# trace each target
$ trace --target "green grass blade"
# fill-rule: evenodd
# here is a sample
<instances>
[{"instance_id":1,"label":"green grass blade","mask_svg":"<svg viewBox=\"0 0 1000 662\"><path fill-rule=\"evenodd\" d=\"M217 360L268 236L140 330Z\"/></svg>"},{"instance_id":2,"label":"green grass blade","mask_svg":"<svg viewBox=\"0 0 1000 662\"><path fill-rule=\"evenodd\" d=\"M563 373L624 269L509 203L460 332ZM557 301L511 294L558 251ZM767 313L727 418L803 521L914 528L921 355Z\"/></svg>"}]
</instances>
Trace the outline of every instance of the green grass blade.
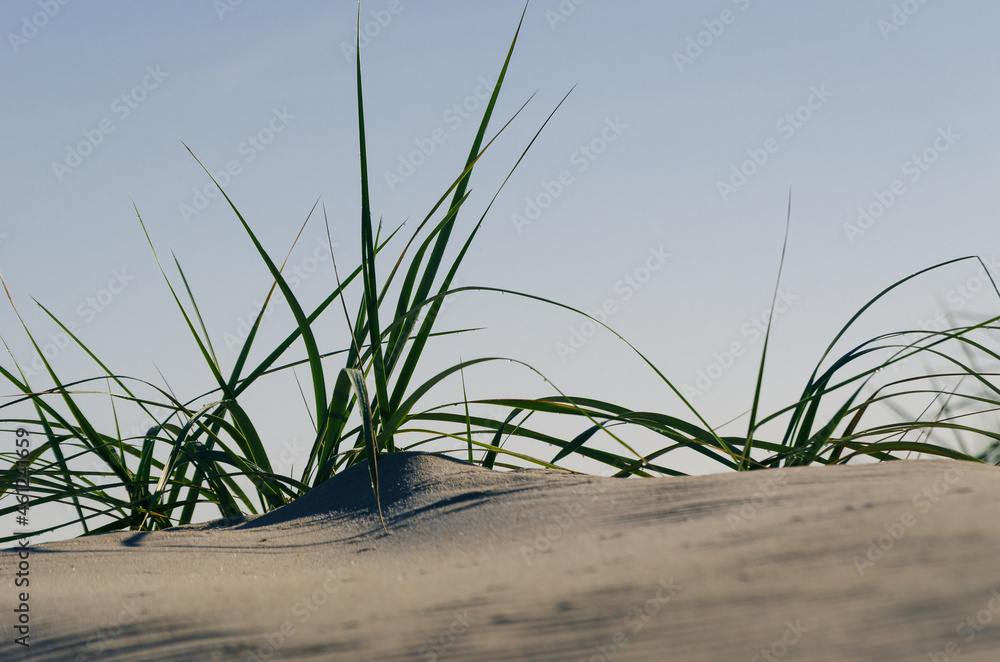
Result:
<instances>
[{"instance_id":1,"label":"green grass blade","mask_svg":"<svg viewBox=\"0 0 1000 662\"><path fill-rule=\"evenodd\" d=\"M472 172L472 167L480 156L480 150L510 63L527 8L526 4L499 75L481 121L467 159L465 173L455 190L451 208L456 207L465 196ZM455 217L441 228L418 286L413 300L422 302L430 292L439 269L455 222ZM401 401L422 350L424 342L440 306L438 303L430 311L406 360L392 397L393 408ZM404 339L409 336L408 328L402 335Z\"/></svg>"},{"instance_id":2,"label":"green grass blade","mask_svg":"<svg viewBox=\"0 0 1000 662\"><path fill-rule=\"evenodd\" d=\"M491 445L492 447L486 454L483 459L482 466L487 469L493 469L497 458L498 449L502 446L502 437L505 429L523 410L515 407L500 426L496 428L496 432Z\"/></svg>"},{"instance_id":3,"label":"green grass blade","mask_svg":"<svg viewBox=\"0 0 1000 662\"><path fill-rule=\"evenodd\" d=\"M433 301L442 299L446 296L467 291L489 292L505 294L543 303L567 310L582 316L605 328L632 350L647 366L651 368L664 383L694 415L712 437L719 447L738 461L739 457L727 442L717 435L712 427L683 395L677 387L640 351L626 339L609 326L587 313L568 305L543 297L504 288L496 288L484 286L463 286L440 293L422 302L420 306L427 305Z\"/></svg>"},{"instance_id":4,"label":"green grass blade","mask_svg":"<svg viewBox=\"0 0 1000 662\"><path fill-rule=\"evenodd\" d=\"M387 531L384 520L381 507L378 473L378 459L379 449L371 409L368 398L364 375L360 370L352 368L346 368L342 371L347 374L355 390L358 400L362 403L363 419L363 435L365 451L372 487L375 496L379 517L384 531Z\"/></svg>"},{"instance_id":5,"label":"green grass blade","mask_svg":"<svg viewBox=\"0 0 1000 662\"><path fill-rule=\"evenodd\" d=\"M785 260L790 229L791 213L791 190L789 190L786 224L779 266L772 298L772 303L768 312L768 319L764 337L761 357L751 410L743 458L738 465L741 471L749 468L758 410L763 383L763 378L769 339L774 315L773 311L778 297L782 271Z\"/></svg>"},{"instance_id":6,"label":"green grass blade","mask_svg":"<svg viewBox=\"0 0 1000 662\"><path fill-rule=\"evenodd\" d=\"M277 281L270 286L268 293L240 351L233 369L229 383L231 388L235 389L245 364L266 310L277 287ZM318 197L306 217L279 270L282 273L290 258L293 251L320 201Z\"/></svg>"},{"instance_id":7,"label":"green grass blade","mask_svg":"<svg viewBox=\"0 0 1000 662\"><path fill-rule=\"evenodd\" d=\"M325 423L327 416L327 400L323 368L315 338L308 320L294 294L281 273L229 196L218 183L210 171L185 144L186 149L212 180L231 208L279 287L295 319L307 353L315 396L316 412L317 421Z\"/></svg>"},{"instance_id":8,"label":"green grass blade","mask_svg":"<svg viewBox=\"0 0 1000 662\"><path fill-rule=\"evenodd\" d=\"M386 373L379 322L378 288L376 274L375 254L369 191L368 170L364 114L360 41L356 53L358 118L359 130L362 205L361 214L363 276L365 304L373 362L377 401L377 408L388 448L393 449L392 430L387 430L386 423L390 416ZM360 3L359 5L358 39L360 39Z\"/></svg>"},{"instance_id":9,"label":"green grass blade","mask_svg":"<svg viewBox=\"0 0 1000 662\"><path fill-rule=\"evenodd\" d=\"M465 416L466 418L466 436L468 444L468 460L469 464L473 464L474 460L473 453L472 429L467 395L464 374L464 369L460 370L460 371ZM461 357L459 357L460 361L461 363Z\"/></svg>"}]
</instances>

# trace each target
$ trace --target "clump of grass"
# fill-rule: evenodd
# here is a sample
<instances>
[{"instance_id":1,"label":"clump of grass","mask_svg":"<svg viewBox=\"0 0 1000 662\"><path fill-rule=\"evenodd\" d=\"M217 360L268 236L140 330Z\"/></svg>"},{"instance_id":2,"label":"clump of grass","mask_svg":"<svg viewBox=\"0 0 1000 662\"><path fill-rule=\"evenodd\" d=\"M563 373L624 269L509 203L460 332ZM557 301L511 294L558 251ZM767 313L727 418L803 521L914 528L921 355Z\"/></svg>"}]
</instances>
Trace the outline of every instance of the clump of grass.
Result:
<instances>
[{"instance_id":1,"label":"clump of grass","mask_svg":"<svg viewBox=\"0 0 1000 662\"><path fill-rule=\"evenodd\" d=\"M416 448L433 441L450 440L457 452L487 468L513 466L500 458L551 467L573 454L601 463L618 476L684 475L663 461L676 450L691 449L732 470L847 462L862 455L885 461L914 453L978 461L1000 458L1000 439L994 417L1000 398L987 367L997 366L1000 356L987 345L1000 317L937 332L907 331L876 336L832 360L834 349L859 317L889 293L921 275L973 257L942 263L896 282L869 301L833 339L796 402L765 417L759 410L770 332L766 334L746 435L721 435L645 355L612 330L691 412L690 420L557 391L552 397L532 399L502 398L442 403L420 410L420 402L438 384L457 375L464 382L465 370L503 357L463 359L415 385L414 377L431 339L463 331L436 331L435 323L445 296L461 292L504 293L566 309L609 327L573 307L529 294L488 287L452 287L453 280L493 202L482 212L450 264L444 258L468 196L473 169L493 142L485 139L520 30L519 23L463 169L412 233L387 276L380 281L379 259L403 226L386 233L373 220L369 190L360 47L356 49L361 182L361 264L340 278L335 259L331 294L308 312L286 283L281 266L270 256L226 192L222 193L274 282L232 368L225 371L217 357L189 283L175 256L180 287L168 277L137 206L136 215L174 300L216 386L186 401L152 382L115 374L43 305L42 310L98 365L101 375L68 384L61 380L22 321L54 387L36 391L15 361L13 372L1 366L0 371L19 395L0 409L31 405L35 418L0 417L2 425L40 430L45 439L28 456L35 505L56 501L71 505L76 517L36 534L79 524L86 533L126 529L155 530L193 521L196 505L210 505L223 517L267 511L282 506L352 464L366 462L377 499L379 492L378 460L381 453ZM250 411L243 406L246 391L267 376L304 366L309 372L307 404L316 432L304 467L296 478L275 473ZM265 310L276 290L285 298L296 323L283 341L252 367L249 360ZM323 351L313 327L338 298L351 335L347 348ZM120 406L135 407L158 423L140 436L125 436L117 424ZM941 367L874 387L877 377L916 357ZM528 425L534 415L579 423L580 431L568 441ZM629 428L650 431L665 441L662 447L642 454L631 447L620 432ZM101 431L86 403L98 393L111 404L115 429ZM18 477L13 453L1 454L11 465L0 471L0 499L10 499ZM342 294L358 280L364 296L352 318ZM765 436L763 426L784 421L785 431L778 439ZM622 451L597 449L593 442L606 434ZM510 439L540 450L524 453L510 449ZM422 441L403 446L401 437L420 432ZM301 343L306 358L289 359L290 350ZM19 505L0 507L1 518ZM985 442L985 451L970 450L972 444ZM389 299L390 285L399 290L394 302ZM295 240L316 212L317 201ZM921 402L920 414L907 413Z\"/></svg>"},{"instance_id":2,"label":"clump of grass","mask_svg":"<svg viewBox=\"0 0 1000 662\"><path fill-rule=\"evenodd\" d=\"M274 281L231 370L223 371L183 268L175 256L179 285L169 278L137 206L136 216L172 295L216 387L187 401L150 382L116 374L43 305L42 310L99 366L102 375L69 384L58 376L22 319L21 325L36 348L54 387L35 390L15 360L13 371L0 367L0 372L20 395L0 409L31 404L37 418L3 418L3 424L41 429L46 439L25 459L30 466L35 506L51 502L71 503L77 517L36 534L79 523L86 533L124 529L153 530L191 522L197 504L211 504L224 517L278 508L351 464L366 462L377 495L379 453L401 450L395 438L415 419L418 402L439 383L471 366L501 358L480 358L451 365L420 384L413 382L428 343L434 338L462 331L435 331L435 323L443 300L492 203L480 216L455 257L446 263L445 254L468 196L472 170L495 139L485 140L520 30L518 25L463 169L422 220L394 261L388 276L380 280L376 264L388 244L401 232L401 225L384 237L382 225L373 223L370 201L360 47L356 49L361 182L361 264L341 279L332 273L333 292L309 312L290 289L280 264L269 255L240 211L207 168L191 153L222 194ZM297 477L276 474L250 413L243 405L246 391L267 376L301 366L308 369L309 411L316 432L305 466ZM253 367L249 360L266 308L277 290L285 298L296 324L284 340ZM339 297L352 339L346 349L322 352L313 327ZM126 437L117 426L118 410L123 404L137 408L157 424L140 436ZM116 419L116 429L101 431L85 402L103 385ZM0 475L0 497L9 495L17 479L14 454L3 454L11 463ZM343 292L360 279L362 301L352 319L343 300ZM289 350L300 342L306 359L288 360ZM329 364L335 358L344 362L331 374ZM319 208L317 201L295 239ZM399 290L394 303L387 295L393 285ZM17 505L0 508L0 515L10 513Z\"/></svg>"}]
</instances>

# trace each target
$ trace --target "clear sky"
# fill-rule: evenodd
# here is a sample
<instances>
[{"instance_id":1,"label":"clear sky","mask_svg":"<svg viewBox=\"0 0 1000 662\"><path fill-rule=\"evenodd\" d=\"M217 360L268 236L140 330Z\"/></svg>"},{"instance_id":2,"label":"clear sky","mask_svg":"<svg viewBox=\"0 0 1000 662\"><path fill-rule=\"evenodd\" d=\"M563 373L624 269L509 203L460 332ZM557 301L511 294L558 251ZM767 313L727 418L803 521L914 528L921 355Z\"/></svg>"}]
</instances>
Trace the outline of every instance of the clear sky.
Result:
<instances>
[{"instance_id":1,"label":"clear sky","mask_svg":"<svg viewBox=\"0 0 1000 662\"><path fill-rule=\"evenodd\" d=\"M990 265L1000 258L1000 168L998 3L904 0L815 2L732 0L703 2L532 0L490 135L537 90L537 95L478 167L456 236L463 239L545 117L571 87L577 86L498 197L458 278L460 284L504 287L540 295L591 311L605 309L609 323L658 365L715 425L748 409L761 349L762 312L769 306L780 256L789 189L793 196L791 233L765 381L765 410L791 403L835 333L863 303L894 280L939 261L977 253ZM61 345L56 326L31 302L35 297L68 324L113 370L162 384L157 368L179 396L194 397L213 383L156 267L131 206L133 197L171 276L171 248L185 268L223 366L232 368L231 341L268 290L269 276L225 201L204 197L207 178L179 141L183 140L215 173L230 169L227 190L273 256L282 258L314 201L321 197L330 215L341 271L359 261L359 175L353 48L357 5L351 2L232 0L165 2L5 0L0 15L3 120L0 124L0 267L23 317L52 352L52 364L65 380L100 374L79 350ZM459 172L524 5L518 0L363 0L363 53L373 211L391 227L420 219ZM490 294L465 294L444 308L440 327L483 326L486 330L435 344L424 374L476 356L507 356L528 362L568 393L612 400L633 408L685 414L677 399L636 356L604 330L590 335L581 318L532 302ZM923 325L945 313L996 312L1000 304L981 289L975 266L965 263L927 277L864 317L854 338ZM262 428L281 464L300 466L312 431L291 375L251 394ZM326 233L313 221L288 264L304 275L295 293L314 305L332 288L332 268L319 243ZM532 372L506 364L465 373L469 396L540 396L551 392ZM31 367L34 353L7 302L2 302L0 332L21 364ZM292 328L286 305L267 320L262 341L273 345ZM320 337L326 350L345 346L344 323L333 308ZM428 403L461 398L457 379L434 393ZM133 412L122 413L125 430L146 424ZM691 471L718 469L691 462Z\"/></svg>"}]
</instances>

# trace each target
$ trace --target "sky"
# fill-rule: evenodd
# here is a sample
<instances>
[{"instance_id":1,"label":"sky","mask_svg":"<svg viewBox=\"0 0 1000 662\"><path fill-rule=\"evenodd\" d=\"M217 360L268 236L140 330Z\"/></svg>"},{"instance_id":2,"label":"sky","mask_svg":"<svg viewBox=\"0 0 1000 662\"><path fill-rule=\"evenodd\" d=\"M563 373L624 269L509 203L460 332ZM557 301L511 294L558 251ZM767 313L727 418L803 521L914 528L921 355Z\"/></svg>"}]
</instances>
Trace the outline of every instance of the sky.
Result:
<instances>
[{"instance_id":1,"label":"sky","mask_svg":"<svg viewBox=\"0 0 1000 662\"><path fill-rule=\"evenodd\" d=\"M662 371L712 425L741 416L750 407L791 204L787 252L774 310L762 395L765 412L792 403L837 332L863 304L895 280L942 261L976 254L999 276L1000 128L997 124L1000 4L978 1L889 0L832 2L532 0L527 9L489 136L529 102L478 164L455 235L464 240L553 108L571 91L495 199L455 283L499 287L552 299L601 317ZM354 50L358 5L351 2L232 0L165 2L6 0L0 13L3 121L0 125L0 271L22 316L63 381L103 374L34 302L46 306L112 369L192 398L212 388L212 378L159 271L136 215L137 207L167 273L180 286L171 251L183 266L224 371L236 361L240 332L253 319L272 281L237 219L184 144L213 172L272 256L283 259L314 202L325 204L341 274L360 260L360 181ZM524 7L509 0L363 0L360 21L372 214L407 237L460 172ZM692 418L678 398L628 345L571 312L513 296L466 292L447 302L438 328L483 328L433 344L420 374L425 378L464 359L495 355L525 361L471 368L463 375L469 397L539 397L553 393L539 373L564 392ZM951 315L997 314L1000 302L987 288L978 263L967 261L927 274L865 314L839 349L886 331L930 327ZM311 440L309 416L292 376L285 373L247 395L278 468L301 466ZM289 260L297 298L316 305L335 283L320 215L311 220ZM0 333L36 388L51 385L8 301L0 303ZM266 318L259 343L274 347L293 327L286 305ZM324 349L343 348L348 336L338 307L318 325ZM462 382L451 379L427 397L430 404L461 400ZM138 433L150 423L133 411L121 411L122 429ZM679 457L677 468L693 472L721 470L692 456ZM383 277L403 246L397 240L377 267ZM111 419L108 399L94 398L95 416ZM550 460L556 449L529 445L522 449ZM637 446L647 452L663 444L641 437Z\"/></svg>"}]
</instances>

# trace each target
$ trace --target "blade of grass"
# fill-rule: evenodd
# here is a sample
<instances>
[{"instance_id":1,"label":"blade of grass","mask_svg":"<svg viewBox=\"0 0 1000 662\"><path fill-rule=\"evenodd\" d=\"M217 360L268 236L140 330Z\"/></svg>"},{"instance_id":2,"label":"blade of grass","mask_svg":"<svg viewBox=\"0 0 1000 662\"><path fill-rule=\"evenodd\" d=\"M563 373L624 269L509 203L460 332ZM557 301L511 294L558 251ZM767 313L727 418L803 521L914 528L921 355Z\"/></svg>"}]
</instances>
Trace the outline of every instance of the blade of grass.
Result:
<instances>
[{"instance_id":1,"label":"blade of grass","mask_svg":"<svg viewBox=\"0 0 1000 662\"><path fill-rule=\"evenodd\" d=\"M785 260L790 229L792 196L789 188L785 231L778 271L772 296L772 303L768 311L768 318L764 338L761 357L751 410L743 459L739 463L739 470L748 470L752 451L757 415L763 383L763 378L769 339L774 317L774 308L776 304L781 280L781 276Z\"/></svg>"}]
</instances>

